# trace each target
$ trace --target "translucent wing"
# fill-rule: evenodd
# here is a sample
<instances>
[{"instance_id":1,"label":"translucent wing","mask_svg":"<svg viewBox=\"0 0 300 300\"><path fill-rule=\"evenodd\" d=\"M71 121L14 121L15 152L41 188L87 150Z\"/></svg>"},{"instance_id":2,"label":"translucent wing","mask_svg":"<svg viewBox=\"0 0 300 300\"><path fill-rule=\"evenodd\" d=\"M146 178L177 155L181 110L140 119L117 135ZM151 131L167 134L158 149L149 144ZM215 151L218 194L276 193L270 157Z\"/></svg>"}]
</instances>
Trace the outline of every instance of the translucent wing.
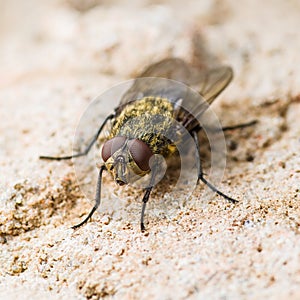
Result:
<instances>
[{"instance_id":1,"label":"translucent wing","mask_svg":"<svg viewBox=\"0 0 300 300\"><path fill-rule=\"evenodd\" d=\"M181 59L177 58L169 58L153 64L148 67L143 73L141 73L139 77L160 77L174 80L182 82L189 85L191 82L192 76L194 71L186 62Z\"/></svg>"},{"instance_id":2,"label":"translucent wing","mask_svg":"<svg viewBox=\"0 0 300 300\"><path fill-rule=\"evenodd\" d=\"M204 101L201 99L190 104L188 100L185 104L189 109L193 117L188 117L186 116L183 122L184 126L189 130L197 126L197 120L205 112L208 107L215 99L227 86L231 81L233 77L233 71L231 67L227 66L222 66L216 68L202 71L198 73L195 79L196 83L191 86L198 90L199 94L203 97ZM193 107L190 106L193 105Z\"/></svg>"},{"instance_id":3,"label":"translucent wing","mask_svg":"<svg viewBox=\"0 0 300 300\"><path fill-rule=\"evenodd\" d=\"M170 58L151 65L143 72L137 78L132 86L123 96L120 102L119 106L116 110L116 114L127 104L131 102L142 98L146 96L159 96L164 97L169 99L173 98L176 94L176 89L170 86L166 80L157 80L157 78L163 78L170 79L187 84L187 82L191 77L191 71L189 67L183 60L176 58Z\"/></svg>"},{"instance_id":4,"label":"translucent wing","mask_svg":"<svg viewBox=\"0 0 300 300\"><path fill-rule=\"evenodd\" d=\"M211 104L216 97L224 90L231 81L233 77L233 71L231 67L227 66L223 66L203 71L198 74L198 80L195 88L196 88L203 98L210 104Z\"/></svg>"},{"instance_id":5,"label":"translucent wing","mask_svg":"<svg viewBox=\"0 0 300 300\"><path fill-rule=\"evenodd\" d=\"M202 69L200 70L187 64L186 62L181 59L177 58L170 58L161 61L150 66L138 77L160 77L174 80L179 81L196 89L205 100L210 104L211 104L216 97L224 90L231 81L233 77L233 71L231 67L227 66L221 66L216 68L210 69Z\"/></svg>"},{"instance_id":6,"label":"translucent wing","mask_svg":"<svg viewBox=\"0 0 300 300\"><path fill-rule=\"evenodd\" d=\"M180 99L180 105L186 109L189 113L189 123L193 128L192 116L200 116L220 93L223 91L233 78L233 72L230 66L223 66L212 69L198 69L191 66L181 59L177 58L168 58L149 66L135 81L133 85L125 94L121 100L120 105L116 110L117 115L127 103L138 100L146 96L160 96L168 99L175 105ZM185 85L189 86L196 90L202 97L195 95ZM174 81L162 80L157 78L164 78L173 80ZM177 84L173 81L184 83L184 85Z\"/></svg>"}]
</instances>

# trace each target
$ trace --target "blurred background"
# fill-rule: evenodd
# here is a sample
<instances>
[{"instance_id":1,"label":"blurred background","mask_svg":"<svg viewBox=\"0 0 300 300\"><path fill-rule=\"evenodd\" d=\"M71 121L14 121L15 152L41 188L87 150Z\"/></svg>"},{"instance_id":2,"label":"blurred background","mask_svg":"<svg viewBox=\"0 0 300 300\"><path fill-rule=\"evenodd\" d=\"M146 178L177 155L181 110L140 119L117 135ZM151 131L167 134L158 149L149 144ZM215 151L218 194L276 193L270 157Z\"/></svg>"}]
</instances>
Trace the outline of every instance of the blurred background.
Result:
<instances>
[{"instance_id":1,"label":"blurred background","mask_svg":"<svg viewBox=\"0 0 300 300\"><path fill-rule=\"evenodd\" d=\"M0 1L0 56L1 70L0 85L4 86L25 77L29 79L48 75L67 77L74 76L89 77L95 74L130 77L153 61L170 56L180 56L190 60L195 52L205 49L223 62L233 65L237 75L243 76L245 94L250 95L270 96L282 90L291 89L295 84L291 81L299 58L295 50L300 45L297 30L299 23L299 0L283 2L279 0L262 2L254 0L238 2L231 0L222 1L216 0L195 1L187 0L184 4L180 1L143 1L68 0L40 1L36 0L22 1ZM254 70L257 78L248 78ZM285 60L281 61L284 54Z\"/></svg>"}]
</instances>

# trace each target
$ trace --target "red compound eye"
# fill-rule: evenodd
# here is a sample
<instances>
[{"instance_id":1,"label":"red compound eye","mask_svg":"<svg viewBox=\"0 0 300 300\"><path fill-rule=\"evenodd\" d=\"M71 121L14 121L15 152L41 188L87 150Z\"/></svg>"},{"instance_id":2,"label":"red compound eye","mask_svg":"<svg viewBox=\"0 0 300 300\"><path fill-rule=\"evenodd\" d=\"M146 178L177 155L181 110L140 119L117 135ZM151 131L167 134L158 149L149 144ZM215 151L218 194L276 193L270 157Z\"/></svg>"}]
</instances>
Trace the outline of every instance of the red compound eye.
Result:
<instances>
[{"instance_id":1,"label":"red compound eye","mask_svg":"<svg viewBox=\"0 0 300 300\"><path fill-rule=\"evenodd\" d=\"M105 162L118 150L123 146L127 138L125 137L117 136L105 142L102 149L102 158L104 161Z\"/></svg>"},{"instance_id":2,"label":"red compound eye","mask_svg":"<svg viewBox=\"0 0 300 300\"><path fill-rule=\"evenodd\" d=\"M137 139L133 139L128 142L128 147L131 155L137 165L141 170L146 171L150 170L149 161L153 154L151 150L147 144L142 141Z\"/></svg>"}]
</instances>

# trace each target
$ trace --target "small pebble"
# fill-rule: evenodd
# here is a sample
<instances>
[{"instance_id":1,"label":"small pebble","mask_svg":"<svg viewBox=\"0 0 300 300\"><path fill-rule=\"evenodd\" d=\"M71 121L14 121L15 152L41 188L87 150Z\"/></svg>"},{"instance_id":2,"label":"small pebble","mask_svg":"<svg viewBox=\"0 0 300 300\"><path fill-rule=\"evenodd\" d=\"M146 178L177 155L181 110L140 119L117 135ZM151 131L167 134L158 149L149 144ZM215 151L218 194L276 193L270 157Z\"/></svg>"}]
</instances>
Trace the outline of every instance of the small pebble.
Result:
<instances>
[{"instance_id":1,"label":"small pebble","mask_svg":"<svg viewBox=\"0 0 300 300\"><path fill-rule=\"evenodd\" d=\"M110 223L110 219L111 220L109 216L104 216L101 220L101 221L104 225L108 225Z\"/></svg>"}]
</instances>

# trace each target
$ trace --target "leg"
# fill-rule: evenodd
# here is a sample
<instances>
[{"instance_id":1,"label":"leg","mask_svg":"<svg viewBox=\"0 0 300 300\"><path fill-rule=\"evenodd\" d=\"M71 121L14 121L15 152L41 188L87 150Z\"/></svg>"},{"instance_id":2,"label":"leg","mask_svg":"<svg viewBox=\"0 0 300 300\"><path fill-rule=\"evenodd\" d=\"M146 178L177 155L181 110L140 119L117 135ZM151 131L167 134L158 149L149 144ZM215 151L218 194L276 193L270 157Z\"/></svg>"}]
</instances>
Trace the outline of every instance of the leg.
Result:
<instances>
[{"instance_id":1,"label":"leg","mask_svg":"<svg viewBox=\"0 0 300 300\"><path fill-rule=\"evenodd\" d=\"M226 195L220 191L213 185L204 178L202 169L201 160L200 147L198 137L198 135L196 131L193 131L193 137L196 144L197 150L197 159L198 177L198 183L200 179L204 184L205 184L213 191L227 200L233 203L239 202L238 201Z\"/></svg>"},{"instance_id":2,"label":"leg","mask_svg":"<svg viewBox=\"0 0 300 300\"><path fill-rule=\"evenodd\" d=\"M149 199L150 194L154 185L155 177L157 170L157 165L153 165L151 173L152 172L149 186L145 189L145 194L144 194L142 202L143 202L141 214L141 224L140 222L141 231L143 232L145 231L144 220L144 216L146 205ZM157 162L155 163L157 164Z\"/></svg>"},{"instance_id":3,"label":"leg","mask_svg":"<svg viewBox=\"0 0 300 300\"><path fill-rule=\"evenodd\" d=\"M88 215L83 221L76 225L72 226L73 229L77 229L78 228L87 222L92 216L99 206L101 201L101 192L102 174L105 169L106 171L106 167L104 165L100 167L97 184L97 186L95 198L95 203L92 209Z\"/></svg>"},{"instance_id":4,"label":"leg","mask_svg":"<svg viewBox=\"0 0 300 300\"><path fill-rule=\"evenodd\" d=\"M109 120L111 120L114 116L114 114L111 114L106 118L98 130L96 134L91 141L84 151L72 155L60 157L45 156L41 156L38 158L42 159L55 160L66 160L87 155L90 150L94 144L97 140L104 127L108 121Z\"/></svg>"},{"instance_id":5,"label":"leg","mask_svg":"<svg viewBox=\"0 0 300 300\"><path fill-rule=\"evenodd\" d=\"M209 127L206 129L213 131L213 132L228 131L237 129L241 129L243 128L252 126L258 123L258 121L256 120L252 120L252 121L245 123L235 125L231 126L226 126L219 129L210 129ZM203 129L200 125L196 125L192 130L198 132Z\"/></svg>"},{"instance_id":6,"label":"leg","mask_svg":"<svg viewBox=\"0 0 300 300\"><path fill-rule=\"evenodd\" d=\"M252 126L255 125L258 121L256 120L255 120L245 123L240 124L231 126L226 126L221 129L224 131L239 129Z\"/></svg>"},{"instance_id":7,"label":"leg","mask_svg":"<svg viewBox=\"0 0 300 300\"><path fill-rule=\"evenodd\" d=\"M152 188L153 187L148 187L150 188L147 188L142 201L143 201L142 209L141 214L141 224L140 222L141 227L141 231L143 232L145 231L144 220L144 214L146 206L147 201L148 203L149 198Z\"/></svg>"}]
</instances>

